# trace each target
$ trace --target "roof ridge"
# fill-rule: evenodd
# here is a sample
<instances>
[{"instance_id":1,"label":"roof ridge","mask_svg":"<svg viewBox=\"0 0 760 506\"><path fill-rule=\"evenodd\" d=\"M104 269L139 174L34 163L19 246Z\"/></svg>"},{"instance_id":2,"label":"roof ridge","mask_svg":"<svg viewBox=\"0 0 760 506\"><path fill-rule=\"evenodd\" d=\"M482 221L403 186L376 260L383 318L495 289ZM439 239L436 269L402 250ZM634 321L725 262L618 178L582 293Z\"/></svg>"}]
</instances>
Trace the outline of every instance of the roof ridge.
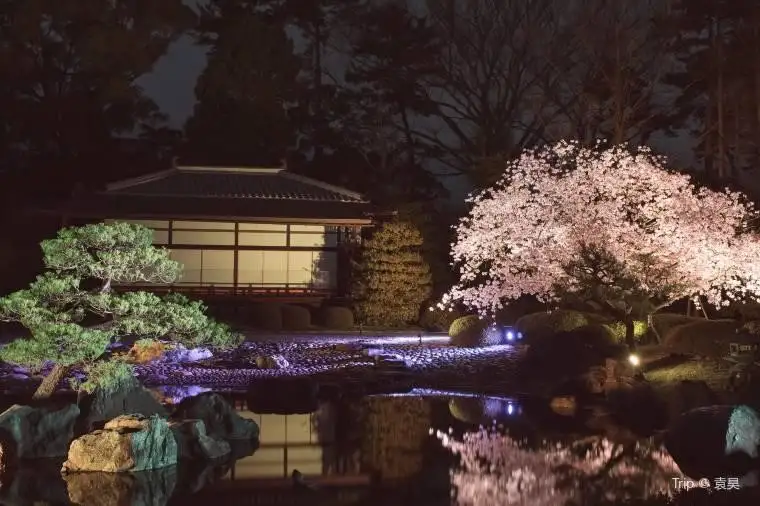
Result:
<instances>
[{"instance_id":1,"label":"roof ridge","mask_svg":"<svg viewBox=\"0 0 760 506\"><path fill-rule=\"evenodd\" d=\"M297 174L284 170L278 174L290 179L308 184L330 191L347 196L362 202L368 202L363 194L361 194L336 185L329 184L309 177Z\"/></svg>"},{"instance_id":2,"label":"roof ridge","mask_svg":"<svg viewBox=\"0 0 760 506\"><path fill-rule=\"evenodd\" d=\"M127 188L149 182L165 178L174 173L178 172L177 167L172 167L172 168L159 171L111 183L107 184L105 190L106 192L110 192Z\"/></svg>"},{"instance_id":3,"label":"roof ridge","mask_svg":"<svg viewBox=\"0 0 760 506\"><path fill-rule=\"evenodd\" d=\"M217 173L235 173L268 174L277 174L285 170L281 167L247 167L225 166L180 166L175 167L178 171L183 172Z\"/></svg>"}]
</instances>

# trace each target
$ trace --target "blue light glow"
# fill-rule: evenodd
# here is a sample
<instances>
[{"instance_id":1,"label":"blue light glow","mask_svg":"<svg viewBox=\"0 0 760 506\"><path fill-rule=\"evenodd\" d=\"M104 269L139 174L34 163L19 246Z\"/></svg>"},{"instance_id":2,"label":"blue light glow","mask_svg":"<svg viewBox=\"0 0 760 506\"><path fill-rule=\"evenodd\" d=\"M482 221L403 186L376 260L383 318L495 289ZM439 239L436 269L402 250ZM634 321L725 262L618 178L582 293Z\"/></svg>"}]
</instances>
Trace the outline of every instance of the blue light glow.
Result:
<instances>
[{"instance_id":1,"label":"blue light glow","mask_svg":"<svg viewBox=\"0 0 760 506\"><path fill-rule=\"evenodd\" d=\"M506 336L506 337L508 341L512 341L514 338L515 337L513 332L511 331L507 331Z\"/></svg>"},{"instance_id":2,"label":"blue light glow","mask_svg":"<svg viewBox=\"0 0 760 506\"><path fill-rule=\"evenodd\" d=\"M523 338L523 334L520 332L518 332L517 335L517 339L521 339Z\"/></svg>"},{"instance_id":3,"label":"blue light glow","mask_svg":"<svg viewBox=\"0 0 760 506\"><path fill-rule=\"evenodd\" d=\"M510 402L507 407L507 411L508 415L512 415L514 412L514 408L512 404Z\"/></svg>"}]
</instances>

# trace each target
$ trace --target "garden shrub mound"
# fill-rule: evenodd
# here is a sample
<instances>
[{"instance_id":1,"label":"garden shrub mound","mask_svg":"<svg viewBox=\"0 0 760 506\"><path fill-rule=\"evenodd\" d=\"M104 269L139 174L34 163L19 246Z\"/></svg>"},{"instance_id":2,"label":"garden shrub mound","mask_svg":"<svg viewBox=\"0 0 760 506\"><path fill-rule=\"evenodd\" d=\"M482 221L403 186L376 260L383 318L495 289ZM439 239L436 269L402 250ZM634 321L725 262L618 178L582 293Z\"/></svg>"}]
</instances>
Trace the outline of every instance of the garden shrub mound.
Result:
<instances>
[{"instance_id":1,"label":"garden shrub mound","mask_svg":"<svg viewBox=\"0 0 760 506\"><path fill-rule=\"evenodd\" d=\"M480 347L499 344L494 332L489 332L492 328L484 321L475 315L468 315L457 319L452 323L449 329L450 344L459 347Z\"/></svg>"},{"instance_id":2,"label":"garden shrub mound","mask_svg":"<svg viewBox=\"0 0 760 506\"><path fill-rule=\"evenodd\" d=\"M695 322L705 321L703 317L695 317L672 313L655 313L652 317L652 321L655 328L663 340L670 332L675 327Z\"/></svg>"},{"instance_id":3,"label":"garden shrub mound","mask_svg":"<svg viewBox=\"0 0 760 506\"><path fill-rule=\"evenodd\" d=\"M534 339L526 353L524 364L527 372L531 371L542 374L549 374L555 378L570 377L585 374L590 368L603 365L608 358L620 360L624 359L626 350L625 346L618 344L603 325L597 324L592 324L579 327L569 331L562 331L550 336L542 335L540 339Z\"/></svg>"},{"instance_id":4,"label":"garden shrub mound","mask_svg":"<svg viewBox=\"0 0 760 506\"><path fill-rule=\"evenodd\" d=\"M311 329L311 314L308 308L296 305L284 305L281 307L282 321L282 329L293 331L306 330Z\"/></svg>"},{"instance_id":5,"label":"garden shrub mound","mask_svg":"<svg viewBox=\"0 0 760 506\"><path fill-rule=\"evenodd\" d=\"M251 309L251 323L257 328L275 332L283 330L283 313L281 309L281 304L275 303L256 303Z\"/></svg>"},{"instance_id":6,"label":"garden shrub mound","mask_svg":"<svg viewBox=\"0 0 760 506\"><path fill-rule=\"evenodd\" d=\"M351 330L354 326L354 317L353 313L349 308L338 306L323 306L320 312L321 320L322 325L328 329L335 330Z\"/></svg>"},{"instance_id":7,"label":"garden shrub mound","mask_svg":"<svg viewBox=\"0 0 760 506\"><path fill-rule=\"evenodd\" d=\"M535 340L542 340L543 338L550 337L559 332L565 332L573 330L593 322L591 318L587 315L578 311L560 310L556 310L551 312L543 312L528 314L518 319L515 325L516 329L523 334L526 342L530 344Z\"/></svg>"},{"instance_id":8,"label":"garden shrub mound","mask_svg":"<svg viewBox=\"0 0 760 506\"><path fill-rule=\"evenodd\" d=\"M672 352L712 358L721 358L729 353L729 343L733 341L739 341L743 338L736 333L742 324L734 320L710 320L700 319L700 320L674 327L663 337L665 347Z\"/></svg>"}]
</instances>

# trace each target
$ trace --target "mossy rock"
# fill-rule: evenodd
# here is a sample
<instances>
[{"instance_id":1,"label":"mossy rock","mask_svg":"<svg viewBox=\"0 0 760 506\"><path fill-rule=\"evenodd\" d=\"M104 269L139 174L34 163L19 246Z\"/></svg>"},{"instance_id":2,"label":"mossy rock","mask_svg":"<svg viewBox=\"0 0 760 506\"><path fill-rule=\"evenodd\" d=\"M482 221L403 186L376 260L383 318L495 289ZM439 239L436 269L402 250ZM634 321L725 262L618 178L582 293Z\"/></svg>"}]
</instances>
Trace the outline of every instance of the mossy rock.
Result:
<instances>
[{"instance_id":1,"label":"mossy rock","mask_svg":"<svg viewBox=\"0 0 760 506\"><path fill-rule=\"evenodd\" d=\"M323 306L320 311L320 322L325 328L333 330L349 330L353 329L355 324L353 312L349 308L338 306Z\"/></svg>"},{"instance_id":2,"label":"mossy rock","mask_svg":"<svg viewBox=\"0 0 760 506\"><path fill-rule=\"evenodd\" d=\"M540 340L553 335L559 332L567 332L586 325L592 322L588 315L582 312L566 310L556 310L551 312L542 312L529 314L518 319L515 325L516 329L523 334L525 341L529 344L535 340Z\"/></svg>"},{"instance_id":3,"label":"mossy rock","mask_svg":"<svg viewBox=\"0 0 760 506\"><path fill-rule=\"evenodd\" d=\"M282 305L278 303L256 303L251 310L251 322L253 326L260 329L277 332L283 330L283 320Z\"/></svg>"},{"instance_id":4,"label":"mossy rock","mask_svg":"<svg viewBox=\"0 0 760 506\"><path fill-rule=\"evenodd\" d=\"M311 314L308 308L296 305L281 305L282 323L282 328L286 330L295 331L307 330L311 328Z\"/></svg>"},{"instance_id":5,"label":"mossy rock","mask_svg":"<svg viewBox=\"0 0 760 506\"><path fill-rule=\"evenodd\" d=\"M741 323L735 320L712 320L701 319L693 322L673 327L663 338L665 347L675 353L687 354L713 358L720 358L729 354L729 342L741 342L744 337L737 334L737 330L741 327Z\"/></svg>"},{"instance_id":6,"label":"mossy rock","mask_svg":"<svg viewBox=\"0 0 760 506\"><path fill-rule=\"evenodd\" d=\"M450 344L457 347L464 347L471 348L487 346L493 344L498 344L498 340L489 331L489 324L475 315L468 315L456 319L450 326L449 331Z\"/></svg>"}]
</instances>

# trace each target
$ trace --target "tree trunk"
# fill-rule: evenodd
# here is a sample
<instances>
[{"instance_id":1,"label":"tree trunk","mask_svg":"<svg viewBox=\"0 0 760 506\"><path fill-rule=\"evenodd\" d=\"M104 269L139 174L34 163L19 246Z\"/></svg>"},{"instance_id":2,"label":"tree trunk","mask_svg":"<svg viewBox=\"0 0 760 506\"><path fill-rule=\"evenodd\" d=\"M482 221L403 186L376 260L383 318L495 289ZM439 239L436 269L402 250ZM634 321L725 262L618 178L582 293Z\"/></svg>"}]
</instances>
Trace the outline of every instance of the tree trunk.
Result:
<instances>
[{"instance_id":1,"label":"tree trunk","mask_svg":"<svg viewBox=\"0 0 760 506\"><path fill-rule=\"evenodd\" d=\"M625 328L625 341L629 351L632 352L636 349L635 336L635 331L634 320L630 316L626 316L624 320Z\"/></svg>"},{"instance_id":2,"label":"tree trunk","mask_svg":"<svg viewBox=\"0 0 760 506\"><path fill-rule=\"evenodd\" d=\"M44 377L41 383L33 395L33 399L37 400L50 398L55 392L58 385L66 375L69 370L69 367L57 364L56 364L48 375Z\"/></svg>"},{"instance_id":3,"label":"tree trunk","mask_svg":"<svg viewBox=\"0 0 760 506\"><path fill-rule=\"evenodd\" d=\"M653 317L653 313L649 313L647 316L647 329L651 330L652 334L654 335L656 339L658 344L662 344L662 337L659 333L654 323Z\"/></svg>"}]
</instances>

